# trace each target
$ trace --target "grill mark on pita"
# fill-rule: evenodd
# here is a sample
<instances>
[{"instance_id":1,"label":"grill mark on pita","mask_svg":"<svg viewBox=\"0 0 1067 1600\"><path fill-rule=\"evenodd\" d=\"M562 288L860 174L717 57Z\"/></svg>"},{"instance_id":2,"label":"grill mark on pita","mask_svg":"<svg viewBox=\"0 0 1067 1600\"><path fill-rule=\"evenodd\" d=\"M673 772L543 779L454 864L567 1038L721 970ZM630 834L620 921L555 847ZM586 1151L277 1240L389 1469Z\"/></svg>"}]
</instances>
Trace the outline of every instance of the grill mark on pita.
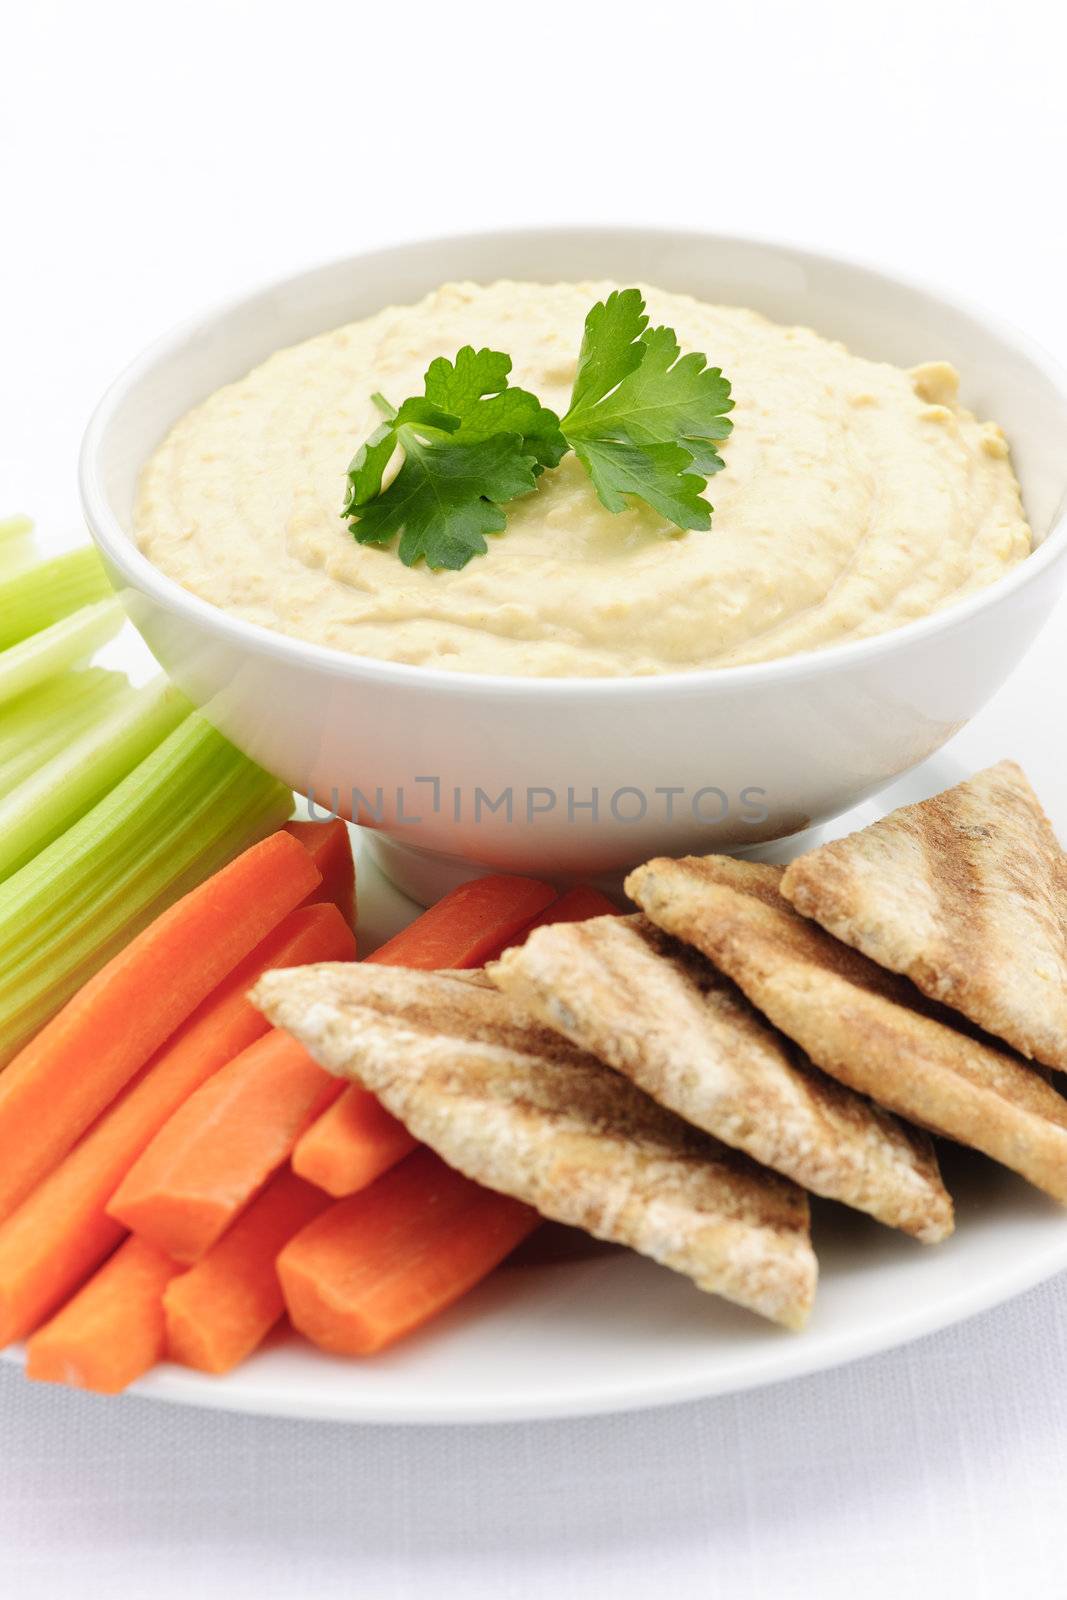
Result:
<instances>
[{"instance_id":1,"label":"grill mark on pita","mask_svg":"<svg viewBox=\"0 0 1067 1600\"><path fill-rule=\"evenodd\" d=\"M814 1295L817 1267L810 1240L807 1196L795 1185L688 1124L552 1030L543 1027L478 975L415 971L351 962L269 973L255 986L253 1001L274 1021L294 1034L326 1069L366 1084L413 1134L469 1178L534 1206L544 1216L626 1245L688 1276L701 1287L795 1329L804 1324Z\"/></svg>"},{"instance_id":2,"label":"grill mark on pita","mask_svg":"<svg viewBox=\"0 0 1067 1600\"><path fill-rule=\"evenodd\" d=\"M926 863L926 878L935 895L938 936L944 950L953 952L957 960L975 959L985 948L986 931L983 917L980 875L969 846L975 825L968 823L966 801L951 790L933 801L921 827L915 818L909 819L909 833L918 838ZM923 990L951 1006L959 986L955 980L944 973L942 960L918 960L912 976ZM987 837L992 830L978 826L978 837ZM953 927L966 930L965 936L953 935Z\"/></svg>"},{"instance_id":3,"label":"grill mark on pita","mask_svg":"<svg viewBox=\"0 0 1067 1600\"><path fill-rule=\"evenodd\" d=\"M660 925L692 942L728 973L775 1025L795 1039L822 1069L908 1119L985 1152L1062 1202L1067 1202L1067 1102L1040 1073L1003 1045L995 1048L936 1020L926 1008L852 982L842 969L839 942L813 921L805 921L783 897L777 914L743 893L746 864L708 858L696 872L689 861L653 861L627 879L627 890ZM906 993L912 986L895 976L892 981Z\"/></svg>"},{"instance_id":4,"label":"grill mark on pita","mask_svg":"<svg viewBox=\"0 0 1067 1600\"><path fill-rule=\"evenodd\" d=\"M558 1029L574 1045L591 1052L674 1113L820 1195L865 1211L884 1223L933 1242L951 1226L951 1210L928 1139L823 1073L783 1034L772 1028L734 984L693 948L668 935L644 916L612 917L541 929L489 967L490 978L540 1020ZM770 873L755 886L773 888Z\"/></svg>"},{"instance_id":5,"label":"grill mark on pita","mask_svg":"<svg viewBox=\"0 0 1067 1600\"><path fill-rule=\"evenodd\" d=\"M1027 1057L1067 1071L1067 859L1024 773L1015 762L1003 761L941 795L898 810L854 834L807 852L789 865L781 891L801 913L884 968L908 977L926 997L925 1006L951 1005L957 1014L946 1019L960 1030L996 1035Z\"/></svg>"}]
</instances>

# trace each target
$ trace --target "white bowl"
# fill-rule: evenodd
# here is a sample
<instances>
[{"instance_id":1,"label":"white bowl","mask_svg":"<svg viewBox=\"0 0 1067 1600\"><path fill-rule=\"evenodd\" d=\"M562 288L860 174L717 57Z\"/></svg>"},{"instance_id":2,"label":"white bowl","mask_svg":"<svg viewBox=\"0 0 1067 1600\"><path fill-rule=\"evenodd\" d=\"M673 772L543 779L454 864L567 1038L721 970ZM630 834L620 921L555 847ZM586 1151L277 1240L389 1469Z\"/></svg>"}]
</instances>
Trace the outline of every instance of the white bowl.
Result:
<instances>
[{"instance_id":1,"label":"white bowl","mask_svg":"<svg viewBox=\"0 0 1067 1600\"><path fill-rule=\"evenodd\" d=\"M547 229L432 240L353 257L286 280L189 324L155 344L113 384L89 422L79 478L87 523L131 617L168 673L234 742L298 790L333 808L375 824L389 875L421 899L479 868L530 872L556 879L616 873L653 854L739 849L804 830L862 800L933 753L983 705L1019 661L1051 610L1067 576L1064 498L1067 481L1067 379L1017 332L936 292L833 257L747 239L645 229ZM140 554L130 533L137 478L145 459L184 411L281 347L423 293L447 279L638 279L710 300L753 306L779 321L806 323L869 356L905 366L943 357L961 369L963 402L1003 424L1038 545L1034 554L991 587L939 613L878 637L752 666L631 679L530 679L471 675L359 658L275 633L229 615L183 590Z\"/></svg>"}]
</instances>

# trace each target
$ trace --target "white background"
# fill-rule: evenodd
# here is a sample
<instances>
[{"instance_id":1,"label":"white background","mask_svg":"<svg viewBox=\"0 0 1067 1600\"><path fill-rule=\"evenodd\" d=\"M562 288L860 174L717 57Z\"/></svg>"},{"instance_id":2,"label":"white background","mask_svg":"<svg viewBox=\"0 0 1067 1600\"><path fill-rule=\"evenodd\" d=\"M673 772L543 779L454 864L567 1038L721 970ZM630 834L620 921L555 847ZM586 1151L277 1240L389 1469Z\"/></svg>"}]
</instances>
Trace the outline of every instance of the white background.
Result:
<instances>
[{"instance_id":1,"label":"white background","mask_svg":"<svg viewBox=\"0 0 1067 1600\"><path fill-rule=\"evenodd\" d=\"M388 4L246 3L6 5L0 6L0 511L30 509L55 540L79 536L73 473L79 433L95 398L121 365L167 325L266 278L372 244L437 232L546 221L661 222L775 235L834 248L949 285L1001 312L1067 359L1063 32L1049 6L1025 3L687 3ZM493 1430L381 1431L254 1421L34 1390L0 1370L0 1595L16 1597L323 1597L639 1596L762 1597L1064 1595L1063 1505L1067 1482L1066 1287L1062 1282L913 1348L785 1388L638 1417ZM1062 611L1020 673L955 747L971 763L1010 753L1024 759L1040 790L1063 782L1065 648Z\"/></svg>"}]
</instances>

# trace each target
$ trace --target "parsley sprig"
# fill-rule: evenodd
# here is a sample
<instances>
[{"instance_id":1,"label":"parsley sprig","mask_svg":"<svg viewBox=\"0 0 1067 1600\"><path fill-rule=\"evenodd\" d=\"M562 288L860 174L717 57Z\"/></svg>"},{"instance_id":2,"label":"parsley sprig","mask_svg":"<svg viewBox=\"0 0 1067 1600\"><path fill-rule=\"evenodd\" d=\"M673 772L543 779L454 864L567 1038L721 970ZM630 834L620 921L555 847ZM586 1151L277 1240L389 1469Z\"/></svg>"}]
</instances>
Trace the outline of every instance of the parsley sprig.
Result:
<instances>
[{"instance_id":1,"label":"parsley sprig","mask_svg":"<svg viewBox=\"0 0 1067 1600\"><path fill-rule=\"evenodd\" d=\"M381 394L372 397L386 419L358 451L348 470L348 490L343 511L360 543L386 544L399 534L398 556L409 567L422 557L433 568L462 568L473 556L487 551L485 535L502 531L507 524L503 504L532 490L543 467L556 465L567 449L556 416L527 391L507 388L511 362L505 354L465 346L453 362L438 357L426 371L424 396L407 399L397 410ZM383 477L398 446L403 450L403 464L385 489Z\"/></svg>"},{"instance_id":2,"label":"parsley sprig","mask_svg":"<svg viewBox=\"0 0 1067 1600\"><path fill-rule=\"evenodd\" d=\"M732 407L729 382L697 352L682 356L674 330L666 327L649 328L643 298L636 288L616 292L594 307L588 316L569 410L560 429L589 473L601 502L612 512L624 511L628 494L640 498L671 523L683 529L708 529L712 508L702 498L707 478L725 466L713 443L727 438L732 426L723 414Z\"/></svg>"},{"instance_id":3,"label":"parsley sprig","mask_svg":"<svg viewBox=\"0 0 1067 1600\"><path fill-rule=\"evenodd\" d=\"M423 558L431 568L461 568L488 548L485 535L504 531L508 501L535 490L537 477L572 449L588 472L603 506L617 514L635 497L680 529L708 529L712 510L703 497L708 478L725 465L715 446L730 434L730 383L696 351L683 356L672 328L650 327L640 290L626 288L594 306L588 314L569 409L561 420L529 391L507 387L512 360L504 353L463 347L453 362L438 357L426 371L423 393L395 408L379 394L372 397L386 419L352 459L343 514L359 543L387 544L399 534L397 553L407 566ZM383 488L385 473L399 447L404 457L391 482Z\"/></svg>"}]
</instances>

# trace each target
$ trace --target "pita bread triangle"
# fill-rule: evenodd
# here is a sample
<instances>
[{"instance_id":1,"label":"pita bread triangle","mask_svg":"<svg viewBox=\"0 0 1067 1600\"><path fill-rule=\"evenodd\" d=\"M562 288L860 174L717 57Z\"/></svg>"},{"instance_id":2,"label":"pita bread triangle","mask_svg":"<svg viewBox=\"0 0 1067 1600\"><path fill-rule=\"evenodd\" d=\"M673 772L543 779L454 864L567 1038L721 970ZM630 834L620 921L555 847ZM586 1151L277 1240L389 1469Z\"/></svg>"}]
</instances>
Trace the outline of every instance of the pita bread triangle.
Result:
<instances>
[{"instance_id":1,"label":"pita bread triangle","mask_svg":"<svg viewBox=\"0 0 1067 1600\"><path fill-rule=\"evenodd\" d=\"M736 987L696 950L669 937L645 917L602 916L588 921L541 928L488 968L490 978L543 1022L625 1075L660 1104L813 1192L840 1201L931 1243L952 1232L953 1212L929 1138L817 1070L789 1040L766 1022Z\"/></svg>"},{"instance_id":2,"label":"pita bread triangle","mask_svg":"<svg viewBox=\"0 0 1067 1600\"><path fill-rule=\"evenodd\" d=\"M1025 1056L1067 1072L1067 860L1023 771L1012 761L1003 761L933 798L900 809L859 832L798 857L785 871L781 891L800 912L879 964L910 979L925 995L961 1012L977 1026L1004 1039Z\"/></svg>"},{"instance_id":3,"label":"pita bread triangle","mask_svg":"<svg viewBox=\"0 0 1067 1600\"><path fill-rule=\"evenodd\" d=\"M254 1004L300 1040L326 1069L364 1084L415 1136L468 1178L534 1206L542 1215L630 1247L692 1278L697 1285L792 1328L803 1326L813 1299L817 1270L810 1239L807 1195L792 1184L715 1141L656 1104L622 1077L541 1025L476 972L419 972L362 962L270 971L254 987Z\"/></svg>"},{"instance_id":4,"label":"pita bread triangle","mask_svg":"<svg viewBox=\"0 0 1067 1600\"><path fill-rule=\"evenodd\" d=\"M725 972L777 1028L795 1041L818 1067L908 1120L984 1152L1060 1200L1067 1202L1067 1102L1040 1073L1012 1052L941 1020L949 1014L924 999L906 980L882 968L798 914L780 892L781 867L713 856L651 861L628 877L626 890L660 927L697 947Z\"/></svg>"}]
</instances>

